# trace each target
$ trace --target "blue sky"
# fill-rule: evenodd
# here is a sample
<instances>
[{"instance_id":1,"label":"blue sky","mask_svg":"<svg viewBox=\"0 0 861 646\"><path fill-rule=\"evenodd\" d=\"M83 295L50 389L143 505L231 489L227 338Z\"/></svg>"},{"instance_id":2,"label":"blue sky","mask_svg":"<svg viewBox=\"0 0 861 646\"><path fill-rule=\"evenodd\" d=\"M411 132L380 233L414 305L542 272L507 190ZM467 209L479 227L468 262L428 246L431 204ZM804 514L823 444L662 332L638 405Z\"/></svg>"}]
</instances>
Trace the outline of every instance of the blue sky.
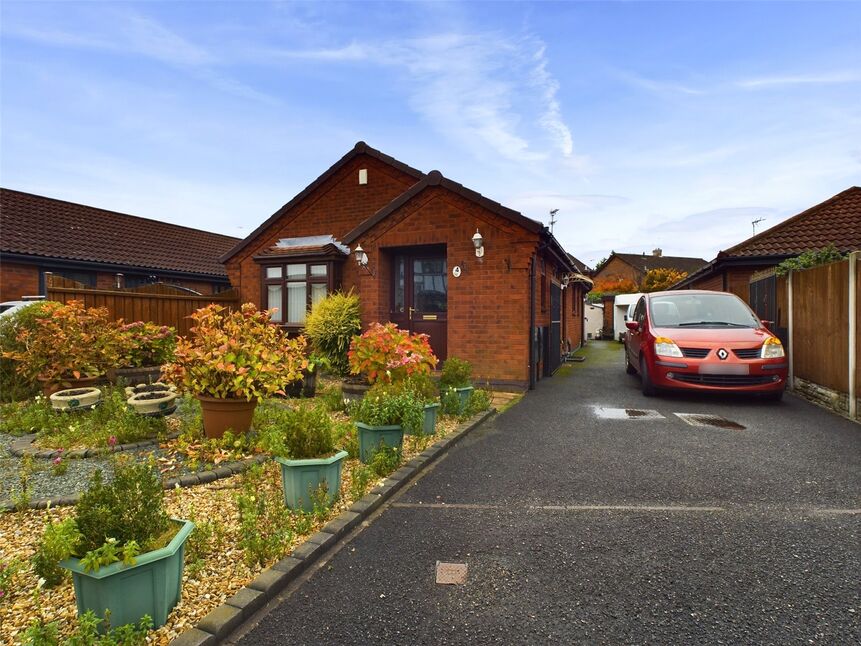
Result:
<instances>
[{"instance_id":1,"label":"blue sky","mask_svg":"<svg viewBox=\"0 0 861 646\"><path fill-rule=\"evenodd\" d=\"M551 207L560 209L555 233L569 251L591 264L613 250L711 257L750 235L752 219L765 218L765 228L861 181L861 3L347 3L5 2L0 5L0 71L2 75L0 182L3 186L243 237L361 140L425 172L432 169L544 222Z\"/></svg>"}]
</instances>

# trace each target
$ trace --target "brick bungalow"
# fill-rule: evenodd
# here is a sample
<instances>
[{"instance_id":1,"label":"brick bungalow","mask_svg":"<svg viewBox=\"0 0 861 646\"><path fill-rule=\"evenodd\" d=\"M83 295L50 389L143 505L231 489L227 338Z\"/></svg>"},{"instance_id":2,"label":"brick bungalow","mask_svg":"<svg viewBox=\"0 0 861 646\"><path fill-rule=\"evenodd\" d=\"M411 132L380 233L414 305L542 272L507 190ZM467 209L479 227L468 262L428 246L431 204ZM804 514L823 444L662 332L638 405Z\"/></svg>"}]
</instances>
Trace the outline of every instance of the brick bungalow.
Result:
<instances>
[{"instance_id":1,"label":"brick bungalow","mask_svg":"<svg viewBox=\"0 0 861 646\"><path fill-rule=\"evenodd\" d=\"M154 282L169 283L207 295L230 288L226 272L218 257L238 243L236 238L9 189L1 188L0 193L0 301L19 300L24 296L45 295L45 273L49 272L95 288L133 287Z\"/></svg>"},{"instance_id":2,"label":"brick bungalow","mask_svg":"<svg viewBox=\"0 0 861 646\"><path fill-rule=\"evenodd\" d=\"M675 285L671 289L707 289L734 293L750 304L761 318L772 322L772 330L786 342L787 322L784 281L778 280L774 272L776 266L783 261L805 252L821 249L832 243L842 254L861 250L861 187L854 186L726 250L719 252L716 258Z\"/></svg>"},{"instance_id":3,"label":"brick bungalow","mask_svg":"<svg viewBox=\"0 0 861 646\"><path fill-rule=\"evenodd\" d=\"M664 256L660 248L652 250L652 255L620 253L612 252L605 263L593 272L592 278L595 282L628 279L639 285L648 271L661 268L673 269L690 274L705 265L707 260L699 258Z\"/></svg>"},{"instance_id":4,"label":"brick bungalow","mask_svg":"<svg viewBox=\"0 0 861 646\"><path fill-rule=\"evenodd\" d=\"M559 366L563 348L579 346L582 340L582 301L589 286L548 228L443 176L438 170L425 174L361 142L221 258L233 286L239 290L243 302L250 301L261 307L278 308L275 318L291 330L300 331L309 307L330 291L355 289L361 298L363 325L376 321L392 321L406 329L429 334L435 353L441 358L456 356L470 361L479 380L515 388L526 388ZM475 245L479 238L483 255L479 256ZM356 260L364 255L367 261L363 267Z\"/></svg>"}]
</instances>

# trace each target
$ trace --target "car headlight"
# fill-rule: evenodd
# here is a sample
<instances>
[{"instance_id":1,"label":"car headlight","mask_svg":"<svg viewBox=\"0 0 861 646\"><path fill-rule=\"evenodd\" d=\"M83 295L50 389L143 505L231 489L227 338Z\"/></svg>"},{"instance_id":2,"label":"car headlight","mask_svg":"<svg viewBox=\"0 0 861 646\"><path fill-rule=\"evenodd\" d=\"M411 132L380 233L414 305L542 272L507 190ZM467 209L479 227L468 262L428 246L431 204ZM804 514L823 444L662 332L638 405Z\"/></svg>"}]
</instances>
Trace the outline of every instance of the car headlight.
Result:
<instances>
[{"instance_id":1,"label":"car headlight","mask_svg":"<svg viewBox=\"0 0 861 646\"><path fill-rule=\"evenodd\" d=\"M780 340L775 337L769 337L764 341L761 351L761 358L766 359L783 358L785 355L784 349Z\"/></svg>"},{"instance_id":2,"label":"car headlight","mask_svg":"<svg viewBox=\"0 0 861 646\"><path fill-rule=\"evenodd\" d=\"M671 339L664 337L657 337L655 340L655 353L660 356L677 357L684 357L678 346Z\"/></svg>"}]
</instances>

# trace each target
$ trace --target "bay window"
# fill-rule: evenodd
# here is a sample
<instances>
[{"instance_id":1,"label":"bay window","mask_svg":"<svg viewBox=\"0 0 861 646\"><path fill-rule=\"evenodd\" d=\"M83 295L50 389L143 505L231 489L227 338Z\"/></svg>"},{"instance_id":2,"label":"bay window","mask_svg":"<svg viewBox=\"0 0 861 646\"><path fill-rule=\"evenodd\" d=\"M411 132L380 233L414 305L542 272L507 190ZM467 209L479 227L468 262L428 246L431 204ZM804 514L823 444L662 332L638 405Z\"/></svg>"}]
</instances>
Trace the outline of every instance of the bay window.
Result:
<instances>
[{"instance_id":1,"label":"bay window","mask_svg":"<svg viewBox=\"0 0 861 646\"><path fill-rule=\"evenodd\" d=\"M322 262L287 262L275 265L267 265L263 267L264 308L277 310L272 313L272 320L287 326L299 327L305 324L307 313L312 306L324 298L333 289L332 262L320 261Z\"/></svg>"}]
</instances>

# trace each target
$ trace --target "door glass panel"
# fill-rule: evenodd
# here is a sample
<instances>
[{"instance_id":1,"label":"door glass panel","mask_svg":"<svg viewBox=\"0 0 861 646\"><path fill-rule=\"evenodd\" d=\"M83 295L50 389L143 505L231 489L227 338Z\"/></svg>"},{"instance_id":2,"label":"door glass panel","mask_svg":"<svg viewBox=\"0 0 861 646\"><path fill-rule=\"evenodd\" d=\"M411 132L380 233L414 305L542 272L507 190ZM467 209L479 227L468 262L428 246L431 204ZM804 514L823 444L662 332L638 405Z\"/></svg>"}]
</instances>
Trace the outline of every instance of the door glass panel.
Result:
<instances>
[{"instance_id":1,"label":"door glass panel","mask_svg":"<svg viewBox=\"0 0 861 646\"><path fill-rule=\"evenodd\" d=\"M271 314L271 320L278 322L283 322L282 285L269 285L267 288L267 309L277 308L278 309Z\"/></svg>"},{"instance_id":2,"label":"door glass panel","mask_svg":"<svg viewBox=\"0 0 861 646\"><path fill-rule=\"evenodd\" d=\"M327 294L327 285L324 283L310 283L311 291L311 304L312 308L319 302L325 298Z\"/></svg>"},{"instance_id":3,"label":"door glass panel","mask_svg":"<svg viewBox=\"0 0 861 646\"><path fill-rule=\"evenodd\" d=\"M323 264L324 265L310 265L310 275L313 277L323 277L327 276L327 265Z\"/></svg>"},{"instance_id":4,"label":"door glass panel","mask_svg":"<svg viewBox=\"0 0 861 646\"><path fill-rule=\"evenodd\" d=\"M287 270L287 279L290 280L302 279L303 281L306 277L306 264L289 264L286 266Z\"/></svg>"},{"instance_id":5,"label":"door glass panel","mask_svg":"<svg viewBox=\"0 0 861 646\"><path fill-rule=\"evenodd\" d=\"M398 256L395 258L394 277L394 287L393 310L395 312L403 313L405 310L405 271L406 265L404 256Z\"/></svg>"},{"instance_id":6,"label":"door glass panel","mask_svg":"<svg viewBox=\"0 0 861 646\"><path fill-rule=\"evenodd\" d=\"M413 264L413 286L414 292L413 296L415 310L421 312L447 312L447 263L445 258L435 258L433 259L414 259Z\"/></svg>"},{"instance_id":7,"label":"door glass panel","mask_svg":"<svg viewBox=\"0 0 861 646\"><path fill-rule=\"evenodd\" d=\"M287 283L288 291L287 293L288 297L288 322L296 324L304 324L306 319L307 309L307 283L303 282L299 283Z\"/></svg>"}]
</instances>

